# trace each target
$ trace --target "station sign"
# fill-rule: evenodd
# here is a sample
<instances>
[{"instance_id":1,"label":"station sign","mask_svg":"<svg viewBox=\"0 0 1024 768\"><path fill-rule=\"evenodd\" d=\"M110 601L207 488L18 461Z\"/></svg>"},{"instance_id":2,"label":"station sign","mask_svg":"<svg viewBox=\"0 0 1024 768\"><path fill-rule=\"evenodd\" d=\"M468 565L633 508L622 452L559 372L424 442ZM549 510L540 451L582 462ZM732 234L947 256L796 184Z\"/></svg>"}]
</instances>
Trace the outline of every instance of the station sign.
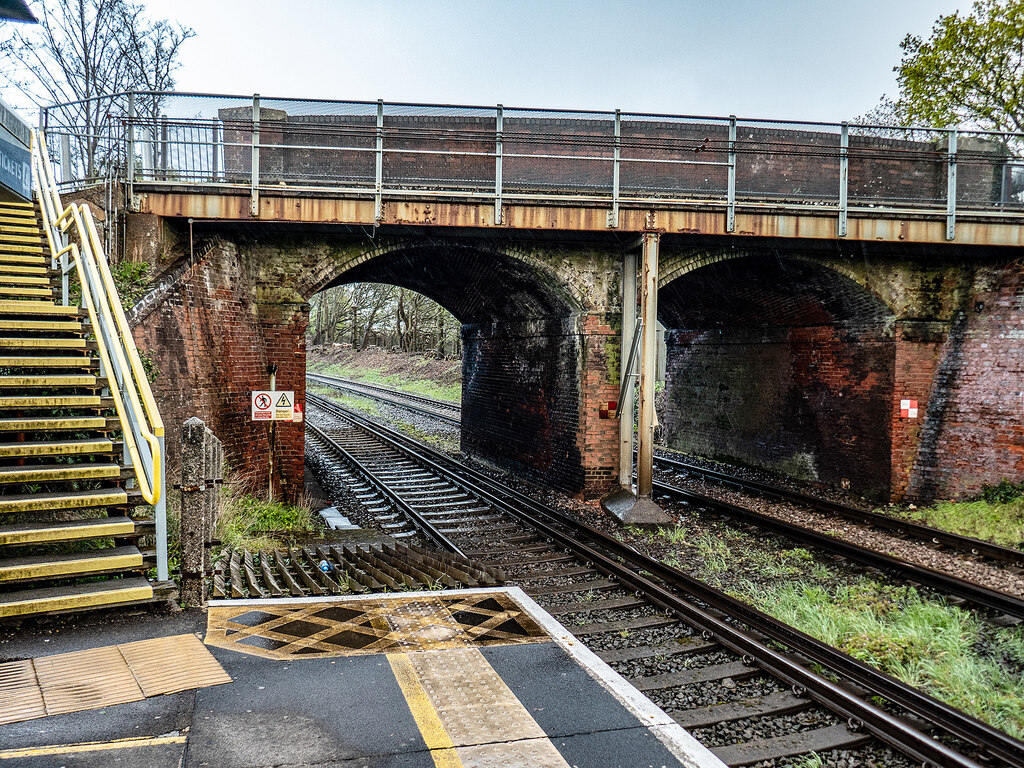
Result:
<instances>
[{"instance_id":1,"label":"station sign","mask_svg":"<svg viewBox=\"0 0 1024 768\"><path fill-rule=\"evenodd\" d=\"M294 391L287 390L265 391L251 391L251 417L253 421L296 421L300 423L303 419L302 408L296 401Z\"/></svg>"},{"instance_id":2,"label":"station sign","mask_svg":"<svg viewBox=\"0 0 1024 768\"><path fill-rule=\"evenodd\" d=\"M0 100L0 186L27 201L31 201L31 169L30 128L7 104Z\"/></svg>"}]
</instances>

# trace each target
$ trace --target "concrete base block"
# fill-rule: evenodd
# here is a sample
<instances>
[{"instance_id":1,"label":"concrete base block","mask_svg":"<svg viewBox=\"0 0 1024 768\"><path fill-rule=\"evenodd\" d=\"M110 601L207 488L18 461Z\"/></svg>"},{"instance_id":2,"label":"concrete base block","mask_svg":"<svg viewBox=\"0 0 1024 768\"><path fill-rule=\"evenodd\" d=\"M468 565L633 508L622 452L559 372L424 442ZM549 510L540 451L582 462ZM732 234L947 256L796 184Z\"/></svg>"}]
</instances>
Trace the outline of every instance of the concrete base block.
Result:
<instances>
[{"instance_id":1,"label":"concrete base block","mask_svg":"<svg viewBox=\"0 0 1024 768\"><path fill-rule=\"evenodd\" d=\"M670 526L674 524L673 518L649 497L636 497L630 490L620 487L601 498L601 507L616 518L624 525L631 525L641 527L649 527Z\"/></svg>"}]
</instances>

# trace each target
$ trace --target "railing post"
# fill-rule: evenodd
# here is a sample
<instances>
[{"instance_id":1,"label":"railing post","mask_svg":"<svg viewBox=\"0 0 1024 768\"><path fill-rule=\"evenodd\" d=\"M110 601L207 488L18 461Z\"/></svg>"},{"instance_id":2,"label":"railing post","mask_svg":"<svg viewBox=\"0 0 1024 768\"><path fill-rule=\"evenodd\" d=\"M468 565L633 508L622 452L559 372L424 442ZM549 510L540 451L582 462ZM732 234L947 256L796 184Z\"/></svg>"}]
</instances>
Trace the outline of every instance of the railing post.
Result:
<instances>
[{"instance_id":1,"label":"railing post","mask_svg":"<svg viewBox=\"0 0 1024 768\"><path fill-rule=\"evenodd\" d=\"M498 225L502 224L502 198L503 176L503 159L502 155L503 135L503 107L498 103L496 115L495 172L495 194L494 223Z\"/></svg>"},{"instance_id":2,"label":"railing post","mask_svg":"<svg viewBox=\"0 0 1024 768\"><path fill-rule=\"evenodd\" d=\"M957 129L949 129L948 135L947 195L946 234L946 240L955 240L957 184L956 166L957 144Z\"/></svg>"},{"instance_id":3,"label":"railing post","mask_svg":"<svg viewBox=\"0 0 1024 768\"><path fill-rule=\"evenodd\" d=\"M736 180L736 152L737 130L737 119L735 115L731 115L729 120L728 139L728 167L726 232L731 233L735 231Z\"/></svg>"},{"instance_id":4,"label":"railing post","mask_svg":"<svg viewBox=\"0 0 1024 768\"><path fill-rule=\"evenodd\" d=\"M250 212L254 217L259 215L259 195L260 151L260 99L259 94L254 94L252 112L252 123L251 178L251 195Z\"/></svg>"},{"instance_id":5,"label":"railing post","mask_svg":"<svg viewBox=\"0 0 1024 768\"><path fill-rule=\"evenodd\" d=\"M382 100L378 100L377 110L376 133L375 178L375 221L380 221L383 217L382 200L383 178L383 128L384 104Z\"/></svg>"},{"instance_id":6,"label":"railing post","mask_svg":"<svg viewBox=\"0 0 1024 768\"><path fill-rule=\"evenodd\" d=\"M849 124L844 121L841 126L840 147L839 188L838 213L837 236L844 238L847 234L848 190L848 158L849 136Z\"/></svg>"},{"instance_id":7,"label":"railing post","mask_svg":"<svg viewBox=\"0 0 1024 768\"><path fill-rule=\"evenodd\" d=\"M155 529L157 564L157 580L163 582L169 579L168 551L167 546L167 519L166 508L167 488L165 436L159 435L157 439L160 448L161 464L160 478L163 478L164 487L155 507Z\"/></svg>"},{"instance_id":8,"label":"railing post","mask_svg":"<svg viewBox=\"0 0 1024 768\"><path fill-rule=\"evenodd\" d=\"M128 113L126 157L128 206L130 210L134 210L134 203L135 152L134 129L134 125L136 112L135 95L134 91L128 94Z\"/></svg>"},{"instance_id":9,"label":"railing post","mask_svg":"<svg viewBox=\"0 0 1024 768\"><path fill-rule=\"evenodd\" d=\"M608 215L608 228L617 228L619 224L620 167L621 141L621 111L616 108L614 119L613 162L612 189L612 208Z\"/></svg>"}]
</instances>

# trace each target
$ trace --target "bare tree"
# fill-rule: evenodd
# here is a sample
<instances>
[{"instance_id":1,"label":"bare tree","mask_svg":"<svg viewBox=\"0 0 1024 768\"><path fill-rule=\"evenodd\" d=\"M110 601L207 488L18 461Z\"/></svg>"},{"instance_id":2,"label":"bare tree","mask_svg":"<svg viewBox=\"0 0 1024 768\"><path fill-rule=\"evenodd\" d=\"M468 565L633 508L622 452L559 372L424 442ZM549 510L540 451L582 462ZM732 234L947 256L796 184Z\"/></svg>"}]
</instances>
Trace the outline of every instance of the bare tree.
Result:
<instances>
[{"instance_id":1,"label":"bare tree","mask_svg":"<svg viewBox=\"0 0 1024 768\"><path fill-rule=\"evenodd\" d=\"M90 179L100 175L102 167L114 160L100 130L114 115L125 111L124 99L116 96L130 90L166 90L173 87L181 44L195 35L191 29L175 26L166 21L151 22L145 17L142 6L128 0L34 0L32 7L40 23L33 27L15 26L8 22L10 33L0 45L0 81L12 86L37 106L66 105L52 110L53 119L74 131L79 175ZM149 103L148 112L157 108Z\"/></svg>"}]
</instances>

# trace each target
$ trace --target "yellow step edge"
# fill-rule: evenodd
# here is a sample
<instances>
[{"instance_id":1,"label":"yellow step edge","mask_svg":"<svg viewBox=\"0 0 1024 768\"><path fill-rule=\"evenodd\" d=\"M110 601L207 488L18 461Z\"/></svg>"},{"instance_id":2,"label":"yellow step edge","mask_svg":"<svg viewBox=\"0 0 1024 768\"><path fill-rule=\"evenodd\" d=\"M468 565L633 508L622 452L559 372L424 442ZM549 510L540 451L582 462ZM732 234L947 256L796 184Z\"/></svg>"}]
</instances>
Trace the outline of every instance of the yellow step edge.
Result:
<instances>
[{"instance_id":1,"label":"yellow step edge","mask_svg":"<svg viewBox=\"0 0 1024 768\"><path fill-rule=\"evenodd\" d=\"M0 225L30 228L38 228L38 222L34 216L19 216L7 214L0 214Z\"/></svg>"},{"instance_id":2,"label":"yellow step edge","mask_svg":"<svg viewBox=\"0 0 1024 768\"><path fill-rule=\"evenodd\" d=\"M132 552L125 552L119 547L112 550L119 552L113 555L55 559L51 561L38 560L33 562L16 563L12 561L0 562L0 583L4 582L75 575L84 575L101 571L127 570L142 566L143 560L141 553L136 550Z\"/></svg>"},{"instance_id":3,"label":"yellow step edge","mask_svg":"<svg viewBox=\"0 0 1024 768\"><path fill-rule=\"evenodd\" d=\"M96 387L101 385L97 376L84 375L51 375L29 376L0 376L0 387L61 387L65 386L78 387Z\"/></svg>"},{"instance_id":4,"label":"yellow step edge","mask_svg":"<svg viewBox=\"0 0 1024 768\"><path fill-rule=\"evenodd\" d=\"M46 524L42 523L32 527L24 527L4 530L0 528L0 545L20 545L36 543L56 542L132 535L135 531L135 523L126 517L103 518L99 521L81 521L77 523L62 523Z\"/></svg>"},{"instance_id":5,"label":"yellow step edge","mask_svg":"<svg viewBox=\"0 0 1024 768\"><path fill-rule=\"evenodd\" d=\"M34 232L30 231L26 233L14 233L0 228L0 243L17 244L21 243L42 246L42 234L37 230ZM23 229L31 229L27 227Z\"/></svg>"},{"instance_id":6,"label":"yellow step edge","mask_svg":"<svg viewBox=\"0 0 1024 768\"><path fill-rule=\"evenodd\" d=\"M55 367L66 368L78 368L89 367L94 364L94 358L87 356L69 355L64 357L59 356L49 357L39 356L35 357L29 356L0 356L0 367L45 368Z\"/></svg>"},{"instance_id":7,"label":"yellow step edge","mask_svg":"<svg viewBox=\"0 0 1024 768\"><path fill-rule=\"evenodd\" d=\"M51 395L49 396L24 396L0 397L0 408L47 408L70 407L103 407L102 398L98 395Z\"/></svg>"},{"instance_id":8,"label":"yellow step edge","mask_svg":"<svg viewBox=\"0 0 1024 768\"><path fill-rule=\"evenodd\" d=\"M79 332L82 330L82 322L77 320L65 321L43 320L8 320L0 319L0 331L56 331Z\"/></svg>"},{"instance_id":9,"label":"yellow step edge","mask_svg":"<svg viewBox=\"0 0 1024 768\"><path fill-rule=\"evenodd\" d=\"M14 200L10 200L0 203L0 210L7 208L34 210L34 203L25 201Z\"/></svg>"},{"instance_id":10,"label":"yellow step edge","mask_svg":"<svg viewBox=\"0 0 1024 768\"><path fill-rule=\"evenodd\" d=\"M31 225L26 221L24 225L6 224L0 223L0 237L11 236L18 236L33 235L41 239L43 234L39 227Z\"/></svg>"},{"instance_id":11,"label":"yellow step edge","mask_svg":"<svg viewBox=\"0 0 1024 768\"><path fill-rule=\"evenodd\" d=\"M0 348L33 349L68 349L83 350L87 348L88 341L83 338L55 338L33 337L13 337L7 338L0 336Z\"/></svg>"},{"instance_id":12,"label":"yellow step edge","mask_svg":"<svg viewBox=\"0 0 1024 768\"><path fill-rule=\"evenodd\" d=\"M89 608L115 605L153 599L153 591L150 585L142 583L140 579L132 579L129 586L117 587L126 580L112 580L102 583L110 587L97 588L96 584L85 585L90 591L78 593L70 592L62 593L58 590L31 590L26 592L24 598L16 598L0 602L0 619L49 612L78 610ZM46 596L34 596L40 592L48 592L53 594Z\"/></svg>"},{"instance_id":13,"label":"yellow step edge","mask_svg":"<svg viewBox=\"0 0 1024 768\"><path fill-rule=\"evenodd\" d=\"M53 288L50 278L44 274L40 275L22 274L6 274L0 268L0 285L11 286L17 285L32 286L44 286L49 288L52 294Z\"/></svg>"},{"instance_id":14,"label":"yellow step edge","mask_svg":"<svg viewBox=\"0 0 1024 768\"><path fill-rule=\"evenodd\" d=\"M104 429L107 425L107 419L100 417L49 417L51 418L21 419L0 419L0 432L21 431L65 430L76 429Z\"/></svg>"},{"instance_id":15,"label":"yellow step edge","mask_svg":"<svg viewBox=\"0 0 1024 768\"><path fill-rule=\"evenodd\" d=\"M43 249L41 245L19 244L11 244L0 242L0 251L23 254L43 254Z\"/></svg>"},{"instance_id":16,"label":"yellow step edge","mask_svg":"<svg viewBox=\"0 0 1024 768\"><path fill-rule=\"evenodd\" d=\"M29 255L4 252L0 251L0 263L15 264L37 265L48 266L52 263L52 259L39 255Z\"/></svg>"},{"instance_id":17,"label":"yellow step edge","mask_svg":"<svg viewBox=\"0 0 1024 768\"><path fill-rule=\"evenodd\" d=\"M55 292L53 286L38 287L22 285L14 285L4 284L5 280L0 280L0 295L4 296L27 297L46 299L52 300L55 296Z\"/></svg>"},{"instance_id":18,"label":"yellow step edge","mask_svg":"<svg viewBox=\"0 0 1024 768\"><path fill-rule=\"evenodd\" d=\"M29 275L34 276L47 277L47 273L48 265L43 264L35 265L23 265L4 263L0 263L0 275L4 276L11 275Z\"/></svg>"},{"instance_id":19,"label":"yellow step edge","mask_svg":"<svg viewBox=\"0 0 1024 768\"><path fill-rule=\"evenodd\" d=\"M64 306L41 301L22 301L0 300L0 313L34 315L44 314L55 315L77 315L80 310L73 306Z\"/></svg>"},{"instance_id":20,"label":"yellow step edge","mask_svg":"<svg viewBox=\"0 0 1024 768\"><path fill-rule=\"evenodd\" d=\"M42 483L89 479L111 479L118 478L121 473L121 467L115 464L77 463L59 465L0 467L0 483L6 484L23 483Z\"/></svg>"},{"instance_id":21,"label":"yellow step edge","mask_svg":"<svg viewBox=\"0 0 1024 768\"><path fill-rule=\"evenodd\" d=\"M0 444L0 457L56 456L61 455L73 455L97 453L109 453L113 451L112 440L83 440L75 441L59 442L55 441L36 443L25 442L19 443L6 443Z\"/></svg>"},{"instance_id":22,"label":"yellow step edge","mask_svg":"<svg viewBox=\"0 0 1024 768\"><path fill-rule=\"evenodd\" d=\"M82 492L71 494L29 494L4 497L0 496L0 513L20 513L57 510L84 509L95 507L122 505L127 502L127 493L119 489L103 491Z\"/></svg>"}]
</instances>

